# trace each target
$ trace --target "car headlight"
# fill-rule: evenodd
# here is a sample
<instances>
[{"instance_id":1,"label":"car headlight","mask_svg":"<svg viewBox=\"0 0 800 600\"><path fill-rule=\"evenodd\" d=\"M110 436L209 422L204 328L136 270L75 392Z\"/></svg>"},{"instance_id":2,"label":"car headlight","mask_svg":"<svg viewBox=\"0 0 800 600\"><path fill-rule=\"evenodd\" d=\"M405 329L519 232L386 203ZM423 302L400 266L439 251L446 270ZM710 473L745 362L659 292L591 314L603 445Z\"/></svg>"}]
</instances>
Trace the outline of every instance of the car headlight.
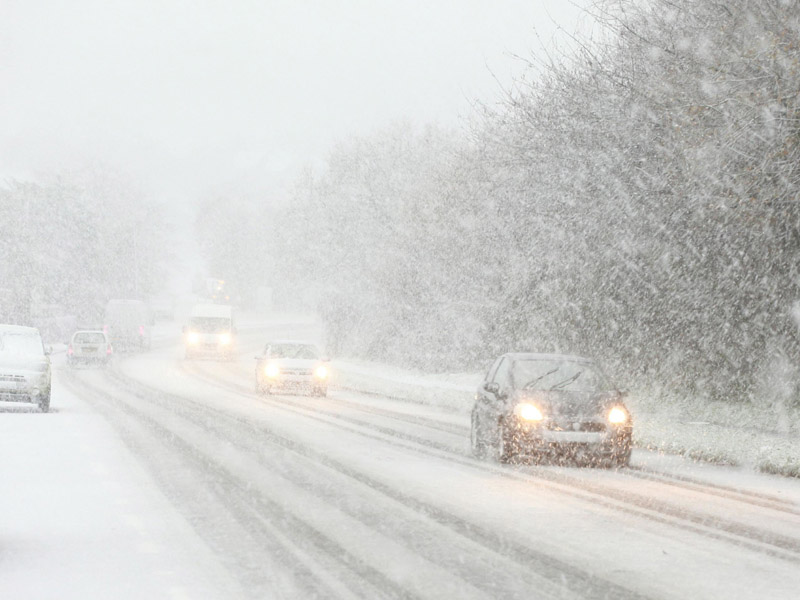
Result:
<instances>
[{"instance_id":1,"label":"car headlight","mask_svg":"<svg viewBox=\"0 0 800 600\"><path fill-rule=\"evenodd\" d=\"M273 363L268 363L265 368L265 374L267 377L274 378L280 374L280 370L277 364Z\"/></svg>"},{"instance_id":2,"label":"car headlight","mask_svg":"<svg viewBox=\"0 0 800 600\"><path fill-rule=\"evenodd\" d=\"M520 403L515 406L514 411L515 414L522 419L528 421L540 421L543 419L543 415L540 409L534 405L529 403Z\"/></svg>"},{"instance_id":3,"label":"car headlight","mask_svg":"<svg viewBox=\"0 0 800 600\"><path fill-rule=\"evenodd\" d=\"M193 331L188 333L187 337L187 341L188 343L193 345L199 343L200 339L200 337L199 333Z\"/></svg>"},{"instance_id":4,"label":"car headlight","mask_svg":"<svg viewBox=\"0 0 800 600\"><path fill-rule=\"evenodd\" d=\"M613 424L622 424L628 421L628 413L623 408L619 407L613 407L608 414L608 421Z\"/></svg>"},{"instance_id":5,"label":"car headlight","mask_svg":"<svg viewBox=\"0 0 800 600\"><path fill-rule=\"evenodd\" d=\"M227 345L231 343L231 335L228 333L222 333L220 336L219 341L221 345Z\"/></svg>"},{"instance_id":6,"label":"car headlight","mask_svg":"<svg viewBox=\"0 0 800 600\"><path fill-rule=\"evenodd\" d=\"M316 368L314 372L314 376L319 379L325 379L328 375L328 370L326 366L325 365L321 365Z\"/></svg>"}]
</instances>

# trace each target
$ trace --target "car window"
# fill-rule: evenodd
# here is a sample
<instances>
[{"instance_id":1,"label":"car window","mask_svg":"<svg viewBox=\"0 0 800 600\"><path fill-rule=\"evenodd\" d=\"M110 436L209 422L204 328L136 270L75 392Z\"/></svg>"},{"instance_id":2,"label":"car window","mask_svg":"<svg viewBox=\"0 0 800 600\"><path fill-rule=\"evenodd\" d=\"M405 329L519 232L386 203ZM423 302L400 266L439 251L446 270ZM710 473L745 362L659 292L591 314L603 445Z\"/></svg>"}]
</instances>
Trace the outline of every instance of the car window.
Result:
<instances>
[{"instance_id":1,"label":"car window","mask_svg":"<svg viewBox=\"0 0 800 600\"><path fill-rule=\"evenodd\" d=\"M215 317L192 317L190 323L191 328L197 331L205 333L214 333L225 332L230 329L231 322L229 318Z\"/></svg>"},{"instance_id":2,"label":"car window","mask_svg":"<svg viewBox=\"0 0 800 600\"><path fill-rule=\"evenodd\" d=\"M487 372L484 380L488 382L491 381L503 357L500 357L494 361Z\"/></svg>"},{"instance_id":3,"label":"car window","mask_svg":"<svg viewBox=\"0 0 800 600\"><path fill-rule=\"evenodd\" d=\"M75 334L74 341L75 343L86 344L92 343L97 344L101 344L105 342L105 337L103 333L99 332L85 332Z\"/></svg>"},{"instance_id":4,"label":"car window","mask_svg":"<svg viewBox=\"0 0 800 600\"><path fill-rule=\"evenodd\" d=\"M544 359L535 359L527 360L523 359L515 362L512 372L513 387L517 389L545 390L558 389L568 391L605 391L613 387L595 365L588 362L578 362L570 360Z\"/></svg>"},{"instance_id":5,"label":"car window","mask_svg":"<svg viewBox=\"0 0 800 600\"><path fill-rule=\"evenodd\" d=\"M265 355L271 358L304 359L318 360L320 355L315 346L307 344L268 344L265 350Z\"/></svg>"},{"instance_id":6,"label":"car window","mask_svg":"<svg viewBox=\"0 0 800 600\"><path fill-rule=\"evenodd\" d=\"M509 385L509 377L511 361L508 357L503 357L500 362L492 380L498 383L502 387Z\"/></svg>"}]
</instances>

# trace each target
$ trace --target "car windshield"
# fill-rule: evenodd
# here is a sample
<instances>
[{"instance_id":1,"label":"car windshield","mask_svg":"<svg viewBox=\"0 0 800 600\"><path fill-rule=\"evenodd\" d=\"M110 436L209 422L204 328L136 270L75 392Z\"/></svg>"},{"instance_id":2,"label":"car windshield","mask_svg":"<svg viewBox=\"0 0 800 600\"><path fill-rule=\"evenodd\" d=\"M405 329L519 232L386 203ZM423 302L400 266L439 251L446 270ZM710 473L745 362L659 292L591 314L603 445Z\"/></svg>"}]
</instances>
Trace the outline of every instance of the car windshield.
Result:
<instances>
[{"instance_id":1,"label":"car windshield","mask_svg":"<svg viewBox=\"0 0 800 600\"><path fill-rule=\"evenodd\" d=\"M9 355L43 355L43 348L41 340L38 335L26 333L17 333L5 332L0 334L0 354Z\"/></svg>"},{"instance_id":2,"label":"car windshield","mask_svg":"<svg viewBox=\"0 0 800 600\"><path fill-rule=\"evenodd\" d=\"M568 360L546 359L524 359L514 361L511 374L512 382L514 389L543 390L589 391L604 391L612 388L609 382L596 366L588 362L579 362Z\"/></svg>"},{"instance_id":3,"label":"car windshield","mask_svg":"<svg viewBox=\"0 0 800 600\"><path fill-rule=\"evenodd\" d=\"M105 335L101 332L82 332L80 333L76 333L74 337L74 343L81 344L101 344L105 342Z\"/></svg>"},{"instance_id":4,"label":"car windshield","mask_svg":"<svg viewBox=\"0 0 800 600\"><path fill-rule=\"evenodd\" d=\"M230 319L222 317L192 317L190 324L192 329L199 332L210 333L215 333L228 331L230 328Z\"/></svg>"},{"instance_id":5,"label":"car windshield","mask_svg":"<svg viewBox=\"0 0 800 600\"><path fill-rule=\"evenodd\" d=\"M308 344L268 344L265 350L265 354L271 358L311 359L312 360L318 360L320 356L319 352L315 346Z\"/></svg>"}]
</instances>

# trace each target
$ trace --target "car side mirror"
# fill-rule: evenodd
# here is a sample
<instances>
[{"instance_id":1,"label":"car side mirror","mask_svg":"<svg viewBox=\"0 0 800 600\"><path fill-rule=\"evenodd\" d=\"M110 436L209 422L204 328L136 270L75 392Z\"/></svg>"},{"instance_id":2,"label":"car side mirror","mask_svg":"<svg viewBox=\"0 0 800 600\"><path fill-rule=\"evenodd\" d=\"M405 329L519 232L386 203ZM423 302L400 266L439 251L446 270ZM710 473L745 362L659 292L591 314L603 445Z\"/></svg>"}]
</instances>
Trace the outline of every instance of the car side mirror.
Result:
<instances>
[{"instance_id":1,"label":"car side mirror","mask_svg":"<svg viewBox=\"0 0 800 600\"><path fill-rule=\"evenodd\" d=\"M486 392L496 395L498 395L500 388L499 383L495 382L486 382L483 387Z\"/></svg>"}]
</instances>

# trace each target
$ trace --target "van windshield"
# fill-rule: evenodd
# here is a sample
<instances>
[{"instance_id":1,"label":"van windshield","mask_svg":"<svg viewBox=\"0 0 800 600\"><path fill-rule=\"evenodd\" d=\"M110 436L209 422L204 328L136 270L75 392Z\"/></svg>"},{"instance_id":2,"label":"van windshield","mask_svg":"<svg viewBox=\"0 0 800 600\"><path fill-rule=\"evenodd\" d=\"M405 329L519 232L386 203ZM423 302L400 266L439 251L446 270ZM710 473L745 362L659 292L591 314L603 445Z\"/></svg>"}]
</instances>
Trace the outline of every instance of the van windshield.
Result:
<instances>
[{"instance_id":1,"label":"van windshield","mask_svg":"<svg viewBox=\"0 0 800 600\"><path fill-rule=\"evenodd\" d=\"M231 327L231 323L230 319L221 317L193 317L190 322L190 326L194 331L206 333L216 333L229 331Z\"/></svg>"}]
</instances>

